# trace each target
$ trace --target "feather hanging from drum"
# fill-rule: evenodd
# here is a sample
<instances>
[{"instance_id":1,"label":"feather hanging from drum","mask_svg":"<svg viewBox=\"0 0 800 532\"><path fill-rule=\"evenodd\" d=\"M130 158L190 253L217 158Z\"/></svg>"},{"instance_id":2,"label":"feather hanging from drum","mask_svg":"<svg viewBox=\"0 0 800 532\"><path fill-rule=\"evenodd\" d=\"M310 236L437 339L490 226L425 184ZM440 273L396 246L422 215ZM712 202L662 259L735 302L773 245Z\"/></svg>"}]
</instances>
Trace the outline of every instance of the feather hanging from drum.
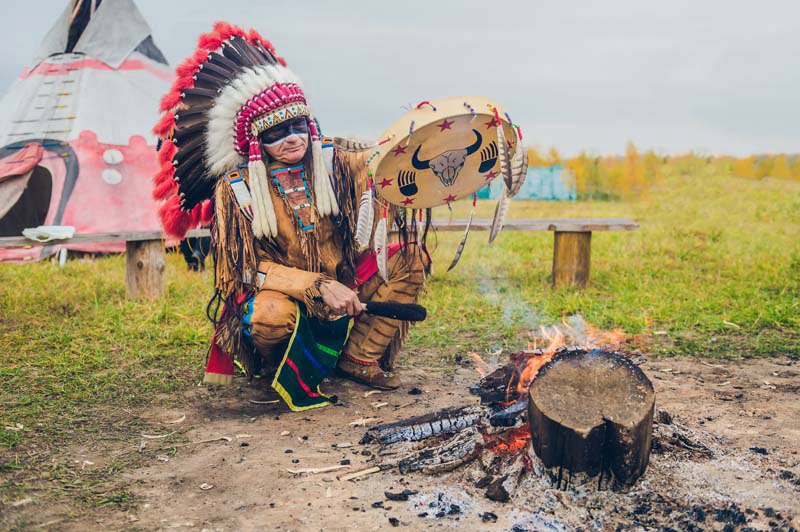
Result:
<instances>
[{"instance_id":1,"label":"feather hanging from drum","mask_svg":"<svg viewBox=\"0 0 800 532\"><path fill-rule=\"evenodd\" d=\"M464 234L458 246L455 254L450 265L447 270L448 271L452 270L456 266L460 259L463 253L474 217L477 195L473 195L473 206L471 210L469 218L466 226Z\"/></svg>"},{"instance_id":2,"label":"feather hanging from drum","mask_svg":"<svg viewBox=\"0 0 800 532\"><path fill-rule=\"evenodd\" d=\"M424 242L425 230L425 224L423 220L423 210L419 209L421 210L416 211L412 211L412 219L418 211L418 221L414 224L416 229L416 237L418 243Z\"/></svg>"},{"instance_id":3,"label":"feather hanging from drum","mask_svg":"<svg viewBox=\"0 0 800 532\"><path fill-rule=\"evenodd\" d=\"M518 193L524 183L527 176L528 162L528 157L527 150L523 147L521 143L517 143L511 163L511 186L509 190L509 194L512 198Z\"/></svg>"},{"instance_id":4,"label":"feather hanging from drum","mask_svg":"<svg viewBox=\"0 0 800 532\"><path fill-rule=\"evenodd\" d=\"M378 270L381 276L384 280L388 280L388 246L387 223L386 215L384 214L377 225L374 237L374 249L376 256Z\"/></svg>"},{"instance_id":5,"label":"feather hanging from drum","mask_svg":"<svg viewBox=\"0 0 800 532\"><path fill-rule=\"evenodd\" d=\"M508 145L505 136L502 121L498 121L500 122L497 128L498 156L501 174L506 186L509 190L512 189L511 161L509 156Z\"/></svg>"},{"instance_id":6,"label":"feather hanging from drum","mask_svg":"<svg viewBox=\"0 0 800 532\"><path fill-rule=\"evenodd\" d=\"M502 192L497 204L496 207L490 231L489 239L489 243L492 243L502 229L510 204L511 199L508 190L504 184Z\"/></svg>"},{"instance_id":7,"label":"feather hanging from drum","mask_svg":"<svg viewBox=\"0 0 800 532\"><path fill-rule=\"evenodd\" d=\"M374 208L372 195L372 191L368 189L362 195L360 202L357 221L355 237L357 243L360 249L365 249L369 247L374 223Z\"/></svg>"}]
</instances>

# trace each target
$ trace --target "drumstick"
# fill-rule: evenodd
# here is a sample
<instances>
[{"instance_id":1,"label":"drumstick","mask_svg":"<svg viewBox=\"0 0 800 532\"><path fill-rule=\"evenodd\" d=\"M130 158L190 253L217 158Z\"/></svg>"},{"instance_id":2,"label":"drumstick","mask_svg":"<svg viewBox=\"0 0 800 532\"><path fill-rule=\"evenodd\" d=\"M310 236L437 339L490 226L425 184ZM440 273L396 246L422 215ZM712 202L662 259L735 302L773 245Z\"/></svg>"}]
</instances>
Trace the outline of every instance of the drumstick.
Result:
<instances>
[{"instance_id":1,"label":"drumstick","mask_svg":"<svg viewBox=\"0 0 800 532\"><path fill-rule=\"evenodd\" d=\"M407 304L388 302L371 302L362 302L362 306L364 307L364 311L370 314L405 321L422 321L426 319L427 312L425 307L415 304Z\"/></svg>"}]
</instances>

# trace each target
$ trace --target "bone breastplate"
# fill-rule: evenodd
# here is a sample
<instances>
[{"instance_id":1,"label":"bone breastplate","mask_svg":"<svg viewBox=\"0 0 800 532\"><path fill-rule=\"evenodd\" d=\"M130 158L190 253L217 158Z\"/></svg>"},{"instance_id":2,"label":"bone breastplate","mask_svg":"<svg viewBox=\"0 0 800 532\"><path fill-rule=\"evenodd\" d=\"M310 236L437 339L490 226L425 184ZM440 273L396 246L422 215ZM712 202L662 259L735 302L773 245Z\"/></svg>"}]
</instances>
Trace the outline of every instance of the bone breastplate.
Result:
<instances>
[{"instance_id":1,"label":"bone breastplate","mask_svg":"<svg viewBox=\"0 0 800 532\"><path fill-rule=\"evenodd\" d=\"M270 179L293 213L301 230L306 232L313 230L315 226L310 189L303 164L293 166L270 169Z\"/></svg>"}]
</instances>

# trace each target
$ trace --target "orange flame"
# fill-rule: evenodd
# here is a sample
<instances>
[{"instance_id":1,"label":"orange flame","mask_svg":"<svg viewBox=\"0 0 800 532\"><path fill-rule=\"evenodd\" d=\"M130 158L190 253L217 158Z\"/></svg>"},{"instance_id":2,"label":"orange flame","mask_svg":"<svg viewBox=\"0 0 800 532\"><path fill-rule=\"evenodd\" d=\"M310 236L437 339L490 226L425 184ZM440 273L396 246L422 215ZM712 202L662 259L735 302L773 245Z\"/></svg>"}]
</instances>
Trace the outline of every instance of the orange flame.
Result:
<instances>
[{"instance_id":1,"label":"orange flame","mask_svg":"<svg viewBox=\"0 0 800 532\"><path fill-rule=\"evenodd\" d=\"M503 432L495 436L491 436L487 446L490 450L496 454L509 453L515 453L525 448L531 438L531 434L529 424L525 423L519 427Z\"/></svg>"},{"instance_id":2,"label":"orange flame","mask_svg":"<svg viewBox=\"0 0 800 532\"><path fill-rule=\"evenodd\" d=\"M625 341L627 336L620 327L610 331L603 331L589 324L586 324L587 345L591 347L596 347L608 345L613 346L619 345Z\"/></svg>"},{"instance_id":3,"label":"orange flame","mask_svg":"<svg viewBox=\"0 0 800 532\"><path fill-rule=\"evenodd\" d=\"M621 344L628 336L619 328L609 331L603 331L587 323L584 324L584 331L579 331L565 321L562 321L561 327L554 326L548 330L542 326L538 336L533 334L528 345L529 350L542 352L534 354L528 360L526 366L521 372L517 385L517 392L525 393L541 368L550 361L557 350L568 345L568 341L573 344L579 343L582 347L592 348L603 346L615 346ZM541 349L536 346L541 342L545 344Z\"/></svg>"}]
</instances>

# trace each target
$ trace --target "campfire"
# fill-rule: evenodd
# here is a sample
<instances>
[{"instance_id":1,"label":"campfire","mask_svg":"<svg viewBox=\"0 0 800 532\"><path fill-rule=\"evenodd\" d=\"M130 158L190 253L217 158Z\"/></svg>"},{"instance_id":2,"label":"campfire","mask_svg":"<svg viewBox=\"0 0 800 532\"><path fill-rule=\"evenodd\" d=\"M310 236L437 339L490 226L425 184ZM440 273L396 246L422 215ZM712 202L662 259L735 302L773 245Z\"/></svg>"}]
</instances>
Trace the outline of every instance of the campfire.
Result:
<instances>
[{"instance_id":1,"label":"campfire","mask_svg":"<svg viewBox=\"0 0 800 532\"><path fill-rule=\"evenodd\" d=\"M478 404L447 408L420 416L370 428L360 442L378 444L374 467L341 477L351 479L375 472L397 468L401 474L417 471L434 474L451 471L478 459L486 475L476 483L492 501L509 501L524 475L533 473L545 476L559 489L586 484L600 489L629 487L642 475L648 463L654 411L654 391L645 374L624 355L609 348L595 349L586 345L567 347L567 340L574 340L579 332L566 327L543 330L527 349L512 353L504 364L492 370L476 353L473 358L481 378L469 391L479 398ZM589 328L582 332L586 344L619 342L624 336L618 331L602 334Z\"/></svg>"}]
</instances>

